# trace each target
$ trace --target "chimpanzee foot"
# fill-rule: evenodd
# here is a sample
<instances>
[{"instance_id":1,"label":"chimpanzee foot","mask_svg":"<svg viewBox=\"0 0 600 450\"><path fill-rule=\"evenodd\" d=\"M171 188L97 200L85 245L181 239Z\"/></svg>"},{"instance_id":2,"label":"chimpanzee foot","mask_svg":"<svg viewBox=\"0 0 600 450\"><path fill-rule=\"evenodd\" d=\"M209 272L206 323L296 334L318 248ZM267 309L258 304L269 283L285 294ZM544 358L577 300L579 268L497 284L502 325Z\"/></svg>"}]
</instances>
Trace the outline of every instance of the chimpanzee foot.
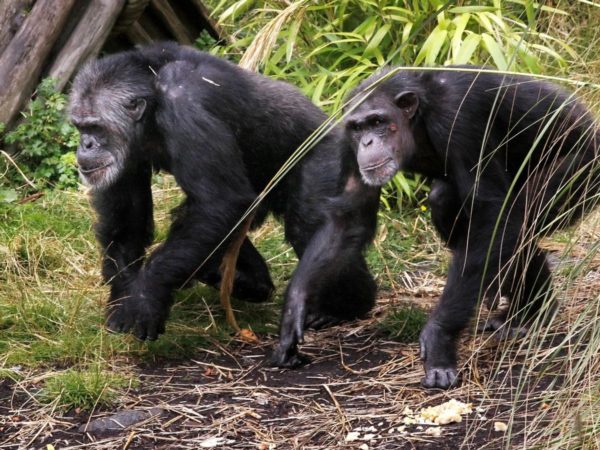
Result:
<instances>
[{"instance_id":1,"label":"chimpanzee foot","mask_svg":"<svg viewBox=\"0 0 600 450\"><path fill-rule=\"evenodd\" d=\"M420 335L420 355L424 364L425 372L425 377L421 380L421 384L427 388L437 388L446 389L457 386L459 382L456 366L456 352L454 340L451 336L438 325L434 321L430 320L426 325Z\"/></svg>"},{"instance_id":2,"label":"chimpanzee foot","mask_svg":"<svg viewBox=\"0 0 600 450\"><path fill-rule=\"evenodd\" d=\"M437 388L446 389L457 386L459 381L456 368L450 367L445 368L431 367L426 369L426 374L421 383L423 387L430 388Z\"/></svg>"}]
</instances>

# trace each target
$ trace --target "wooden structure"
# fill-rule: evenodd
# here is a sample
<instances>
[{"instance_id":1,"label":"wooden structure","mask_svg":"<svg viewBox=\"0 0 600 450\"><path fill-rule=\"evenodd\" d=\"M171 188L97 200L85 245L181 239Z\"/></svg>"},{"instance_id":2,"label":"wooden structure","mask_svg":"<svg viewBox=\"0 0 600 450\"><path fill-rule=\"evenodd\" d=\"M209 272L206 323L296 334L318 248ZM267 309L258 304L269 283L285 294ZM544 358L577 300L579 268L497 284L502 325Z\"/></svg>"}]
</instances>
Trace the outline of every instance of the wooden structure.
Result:
<instances>
[{"instance_id":1,"label":"wooden structure","mask_svg":"<svg viewBox=\"0 0 600 450\"><path fill-rule=\"evenodd\" d=\"M57 80L56 88L62 90L79 66L88 58L98 55L101 51L112 52L159 40L174 40L184 44L192 44L202 31L207 30L217 41L221 37L218 29L200 0L0 0L0 121L10 128L18 118L18 113L27 101L42 78L51 77Z\"/></svg>"}]
</instances>

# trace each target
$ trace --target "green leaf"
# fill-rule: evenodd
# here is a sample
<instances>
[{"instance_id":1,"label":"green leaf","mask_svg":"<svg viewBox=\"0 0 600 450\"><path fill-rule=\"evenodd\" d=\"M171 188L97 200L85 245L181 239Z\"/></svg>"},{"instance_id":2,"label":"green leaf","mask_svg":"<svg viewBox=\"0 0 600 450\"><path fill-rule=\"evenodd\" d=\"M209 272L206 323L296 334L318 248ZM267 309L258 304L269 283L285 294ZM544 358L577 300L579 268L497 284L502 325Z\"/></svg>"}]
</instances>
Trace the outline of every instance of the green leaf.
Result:
<instances>
[{"instance_id":1,"label":"green leaf","mask_svg":"<svg viewBox=\"0 0 600 450\"><path fill-rule=\"evenodd\" d=\"M301 16L294 21L292 23L290 27L287 39L286 52L286 61L289 63L291 60L293 53L294 46L297 38L298 32L302 23Z\"/></svg>"},{"instance_id":2,"label":"green leaf","mask_svg":"<svg viewBox=\"0 0 600 450\"><path fill-rule=\"evenodd\" d=\"M455 57L457 55L462 41L462 36L472 14L465 13L455 18L453 21L455 25L455 31L454 29L451 43L452 53Z\"/></svg>"},{"instance_id":3,"label":"green leaf","mask_svg":"<svg viewBox=\"0 0 600 450\"><path fill-rule=\"evenodd\" d=\"M415 61L417 65L425 59L426 65L434 65L441 49L446 40L449 31L436 27L431 33L425 42Z\"/></svg>"},{"instance_id":4,"label":"green leaf","mask_svg":"<svg viewBox=\"0 0 600 450\"><path fill-rule=\"evenodd\" d=\"M487 50L490 54L496 66L499 70L507 70L508 68L506 60L504 56L502 48L498 44L493 37L486 33L482 33L482 38L485 46Z\"/></svg>"},{"instance_id":5,"label":"green leaf","mask_svg":"<svg viewBox=\"0 0 600 450\"><path fill-rule=\"evenodd\" d=\"M317 82L312 95L312 100L314 103L319 104L321 100L322 93L323 91L328 78L327 74L323 74L318 78L318 82Z\"/></svg>"},{"instance_id":6,"label":"green leaf","mask_svg":"<svg viewBox=\"0 0 600 450\"><path fill-rule=\"evenodd\" d=\"M478 47L481 40L481 36L477 34L469 34L463 41L457 54L453 60L453 64L468 64L471 60L473 54Z\"/></svg>"},{"instance_id":7,"label":"green leaf","mask_svg":"<svg viewBox=\"0 0 600 450\"><path fill-rule=\"evenodd\" d=\"M364 57L368 58L372 56L377 48L388 32L390 28L390 24L385 24L376 32L369 42L363 54Z\"/></svg>"},{"instance_id":8,"label":"green leaf","mask_svg":"<svg viewBox=\"0 0 600 450\"><path fill-rule=\"evenodd\" d=\"M461 14L467 13L486 12L494 12L496 7L490 6L458 6L460 7L455 7L448 9L448 13Z\"/></svg>"},{"instance_id":9,"label":"green leaf","mask_svg":"<svg viewBox=\"0 0 600 450\"><path fill-rule=\"evenodd\" d=\"M237 16L241 15L251 7L255 0L240 0L232 5L228 8L221 14L219 18L219 22L224 22L231 17L232 21Z\"/></svg>"}]
</instances>

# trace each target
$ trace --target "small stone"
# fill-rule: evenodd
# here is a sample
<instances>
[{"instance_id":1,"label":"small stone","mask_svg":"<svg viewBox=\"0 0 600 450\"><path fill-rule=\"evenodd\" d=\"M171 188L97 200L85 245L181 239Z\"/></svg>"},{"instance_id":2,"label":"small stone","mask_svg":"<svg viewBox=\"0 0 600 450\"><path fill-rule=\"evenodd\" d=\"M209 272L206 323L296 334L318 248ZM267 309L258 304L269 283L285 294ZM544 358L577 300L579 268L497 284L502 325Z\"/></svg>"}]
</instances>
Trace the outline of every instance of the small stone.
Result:
<instances>
[{"instance_id":1,"label":"small stone","mask_svg":"<svg viewBox=\"0 0 600 450\"><path fill-rule=\"evenodd\" d=\"M121 431L131 426L149 419L153 417L162 415L164 411L160 408L152 408L148 410L126 410L120 411L110 416L103 417L93 420L87 424L82 425L79 429L80 432L89 433L100 433Z\"/></svg>"},{"instance_id":2,"label":"small stone","mask_svg":"<svg viewBox=\"0 0 600 450\"><path fill-rule=\"evenodd\" d=\"M361 444L363 445L359 446L359 450L369 450L369 446L366 444Z\"/></svg>"}]
</instances>

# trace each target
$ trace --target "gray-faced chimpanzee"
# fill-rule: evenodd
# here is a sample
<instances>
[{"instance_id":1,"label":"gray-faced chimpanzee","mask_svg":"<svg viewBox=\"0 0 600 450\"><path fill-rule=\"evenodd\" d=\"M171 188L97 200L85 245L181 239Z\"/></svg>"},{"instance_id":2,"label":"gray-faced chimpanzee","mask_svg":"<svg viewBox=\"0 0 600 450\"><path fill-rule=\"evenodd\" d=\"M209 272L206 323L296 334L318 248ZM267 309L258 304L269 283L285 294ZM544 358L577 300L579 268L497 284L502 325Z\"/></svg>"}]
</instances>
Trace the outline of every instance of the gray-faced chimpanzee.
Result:
<instances>
[{"instance_id":1,"label":"gray-faced chimpanzee","mask_svg":"<svg viewBox=\"0 0 600 450\"><path fill-rule=\"evenodd\" d=\"M245 70L209 54L174 44L162 44L105 57L88 63L75 77L70 102L71 119L82 135L77 157L81 178L91 187L92 202L97 214L96 234L103 250L103 276L111 288L106 321L110 330L132 333L140 339L154 340L164 329L174 289L184 286L193 277L216 286L220 283L219 264L226 245L204 265L200 266L295 149L326 120L326 116L294 87ZM284 218L286 236L301 260L286 292L279 342L271 361L278 366L296 366L303 361L296 348L306 327L316 327L362 315L372 308L376 287L361 253L374 235L379 188L360 184L356 162L340 158L348 144L341 128L329 133L264 200L253 222L260 223L269 211ZM166 241L146 258L145 249L153 240L151 177L153 169L171 172L186 196L175 217ZM265 262L247 238L241 247L232 294L253 301L268 299L274 288Z\"/></svg>"},{"instance_id":2,"label":"gray-faced chimpanzee","mask_svg":"<svg viewBox=\"0 0 600 450\"><path fill-rule=\"evenodd\" d=\"M354 93L362 96L373 82L380 80L369 97L352 112L345 123L364 182L373 186L383 186L398 170L422 173L434 180L429 198L433 222L453 254L447 282L439 302L420 336L421 355L425 368L424 386L447 388L457 383L456 339L470 319L478 299L503 295L511 299L510 313L491 322L494 329L510 318L513 326L532 318L542 307L550 289L550 273L544 253L537 245L539 236L573 223L598 200L600 188L600 134L593 117L573 95L556 86L527 77L491 73L470 67L455 71L401 71L383 80L386 72L373 76L361 84Z\"/></svg>"}]
</instances>

